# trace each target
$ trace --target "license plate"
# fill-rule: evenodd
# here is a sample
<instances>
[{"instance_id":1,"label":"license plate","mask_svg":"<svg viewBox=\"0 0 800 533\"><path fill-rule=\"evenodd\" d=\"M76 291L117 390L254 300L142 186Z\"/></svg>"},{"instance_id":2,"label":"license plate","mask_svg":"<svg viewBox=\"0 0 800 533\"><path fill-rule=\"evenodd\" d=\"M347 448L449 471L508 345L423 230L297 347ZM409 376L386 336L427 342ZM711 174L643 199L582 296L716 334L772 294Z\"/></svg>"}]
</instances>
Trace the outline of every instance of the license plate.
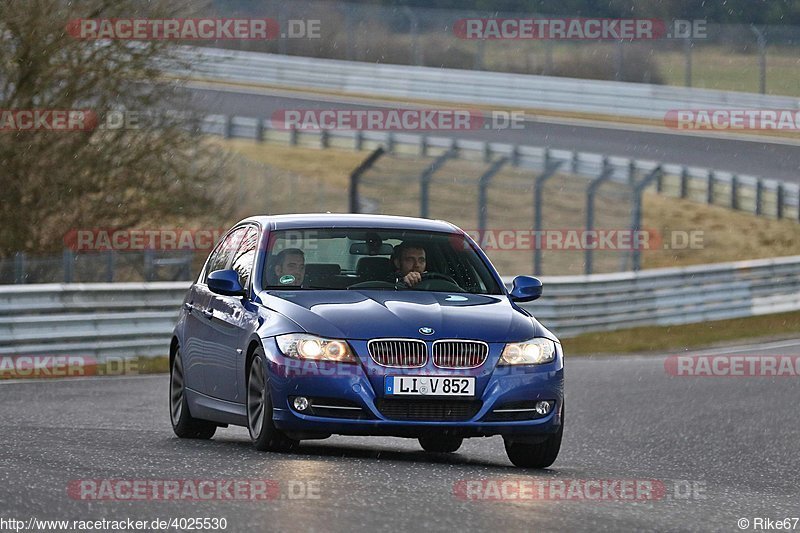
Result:
<instances>
[{"instance_id":1,"label":"license plate","mask_svg":"<svg viewBox=\"0 0 800 533\"><path fill-rule=\"evenodd\" d=\"M421 376L385 376L385 395L437 396L475 396L475 377L443 377Z\"/></svg>"}]
</instances>

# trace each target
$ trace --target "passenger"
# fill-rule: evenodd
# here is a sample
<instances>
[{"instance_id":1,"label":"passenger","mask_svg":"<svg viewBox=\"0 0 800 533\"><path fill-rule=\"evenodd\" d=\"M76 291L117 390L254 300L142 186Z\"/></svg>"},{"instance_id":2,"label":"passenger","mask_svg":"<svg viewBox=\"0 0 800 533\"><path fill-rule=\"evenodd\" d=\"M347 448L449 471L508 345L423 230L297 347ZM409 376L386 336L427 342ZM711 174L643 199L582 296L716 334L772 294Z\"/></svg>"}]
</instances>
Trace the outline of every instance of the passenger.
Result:
<instances>
[{"instance_id":1,"label":"passenger","mask_svg":"<svg viewBox=\"0 0 800 533\"><path fill-rule=\"evenodd\" d=\"M278 253L274 260L272 271L275 276L272 284L286 286L301 286L304 280L305 270L305 265L304 252L297 248L287 248Z\"/></svg>"}]
</instances>

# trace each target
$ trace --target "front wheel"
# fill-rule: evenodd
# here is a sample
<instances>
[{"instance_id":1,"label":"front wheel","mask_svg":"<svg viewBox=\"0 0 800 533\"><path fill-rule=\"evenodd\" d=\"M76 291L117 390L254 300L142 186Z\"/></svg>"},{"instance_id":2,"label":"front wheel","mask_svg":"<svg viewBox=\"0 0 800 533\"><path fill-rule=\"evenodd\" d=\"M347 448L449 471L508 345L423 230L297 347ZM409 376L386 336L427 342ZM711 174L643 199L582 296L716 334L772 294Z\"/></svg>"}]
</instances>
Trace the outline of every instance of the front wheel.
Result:
<instances>
[{"instance_id":1,"label":"front wheel","mask_svg":"<svg viewBox=\"0 0 800 533\"><path fill-rule=\"evenodd\" d=\"M509 459L516 467L542 469L551 466L555 461L559 454L562 440L564 423L563 408L562 406L561 426L556 433L546 436L542 442L537 443L515 442L505 438L505 448Z\"/></svg>"},{"instance_id":2,"label":"front wheel","mask_svg":"<svg viewBox=\"0 0 800 533\"><path fill-rule=\"evenodd\" d=\"M463 442L463 438L459 437L431 436L425 436L418 439L421 446L426 452L441 453L452 453L457 451L461 446Z\"/></svg>"},{"instance_id":3,"label":"front wheel","mask_svg":"<svg viewBox=\"0 0 800 533\"><path fill-rule=\"evenodd\" d=\"M209 439L213 436L217 428L216 424L203 420L197 419L191 416L185 394L185 378L180 350L178 348L172 361L170 372L170 415L173 431L179 438Z\"/></svg>"},{"instance_id":4,"label":"front wheel","mask_svg":"<svg viewBox=\"0 0 800 533\"><path fill-rule=\"evenodd\" d=\"M272 415L272 406L265 369L264 355L260 348L257 348L249 369L246 399L248 428L253 446L260 451L284 451L295 446L297 441L290 439L274 426Z\"/></svg>"}]
</instances>

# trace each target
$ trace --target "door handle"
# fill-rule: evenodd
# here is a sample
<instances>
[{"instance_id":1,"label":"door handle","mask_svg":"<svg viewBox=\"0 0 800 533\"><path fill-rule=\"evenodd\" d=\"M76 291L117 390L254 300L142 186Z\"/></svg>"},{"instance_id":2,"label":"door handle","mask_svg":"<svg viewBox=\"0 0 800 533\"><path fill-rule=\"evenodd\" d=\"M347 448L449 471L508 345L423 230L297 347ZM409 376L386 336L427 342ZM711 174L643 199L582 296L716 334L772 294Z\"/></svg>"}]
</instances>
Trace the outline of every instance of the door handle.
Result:
<instances>
[{"instance_id":1,"label":"door handle","mask_svg":"<svg viewBox=\"0 0 800 533\"><path fill-rule=\"evenodd\" d=\"M190 313L194 310L194 306L190 303L184 303L183 305L186 310Z\"/></svg>"}]
</instances>

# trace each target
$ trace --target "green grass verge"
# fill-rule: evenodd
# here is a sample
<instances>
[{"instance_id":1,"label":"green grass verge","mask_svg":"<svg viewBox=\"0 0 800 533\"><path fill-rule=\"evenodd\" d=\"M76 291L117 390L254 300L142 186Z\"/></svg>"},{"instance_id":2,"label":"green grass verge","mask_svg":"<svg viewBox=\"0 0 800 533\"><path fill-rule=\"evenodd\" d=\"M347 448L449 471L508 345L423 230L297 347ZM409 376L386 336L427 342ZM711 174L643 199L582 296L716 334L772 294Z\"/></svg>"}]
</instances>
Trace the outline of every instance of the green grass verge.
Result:
<instances>
[{"instance_id":1,"label":"green grass verge","mask_svg":"<svg viewBox=\"0 0 800 533\"><path fill-rule=\"evenodd\" d=\"M796 337L800 328L800 311L759 316L664 327L660 326L640 327L609 332L600 332L583 334L576 337L562 340L564 351L567 356L575 355L606 354L628 354L658 351L683 350L690 348L699 348L745 340L751 343L754 338L767 338Z\"/></svg>"}]
</instances>

